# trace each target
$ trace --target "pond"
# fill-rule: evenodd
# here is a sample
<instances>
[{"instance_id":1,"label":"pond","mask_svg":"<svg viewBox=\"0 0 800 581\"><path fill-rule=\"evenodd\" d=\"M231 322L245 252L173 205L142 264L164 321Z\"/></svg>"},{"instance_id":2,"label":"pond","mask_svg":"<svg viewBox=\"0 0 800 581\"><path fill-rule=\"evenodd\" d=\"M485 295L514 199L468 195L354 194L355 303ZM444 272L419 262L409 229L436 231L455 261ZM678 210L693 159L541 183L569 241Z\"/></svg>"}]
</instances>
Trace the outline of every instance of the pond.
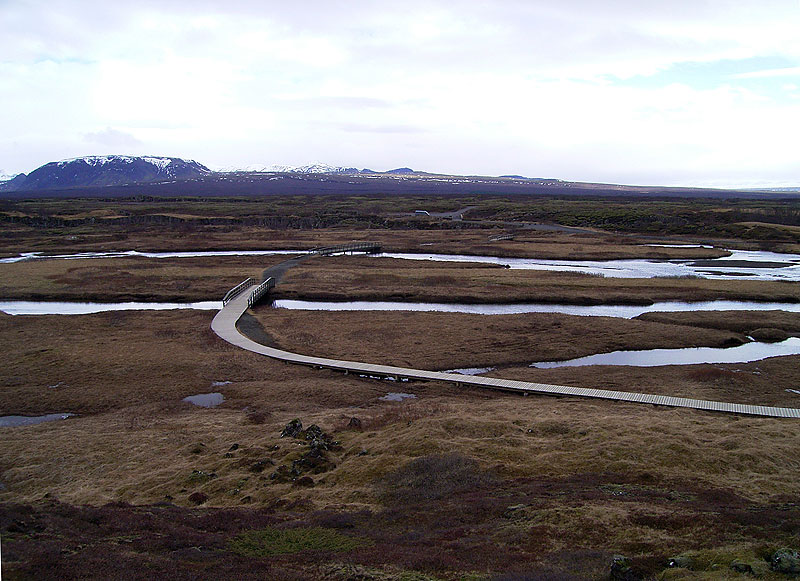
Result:
<instances>
[{"instance_id":1,"label":"pond","mask_svg":"<svg viewBox=\"0 0 800 581\"><path fill-rule=\"evenodd\" d=\"M17 427L37 424L47 422L66 419L75 415L71 413L55 413L38 416L24 416L18 415L0 416L0 428L13 427Z\"/></svg>"},{"instance_id":2,"label":"pond","mask_svg":"<svg viewBox=\"0 0 800 581\"><path fill-rule=\"evenodd\" d=\"M542 369L565 367L600 365L652 367L651 366L728 363L747 363L773 357L800 354L800 338L794 337L778 343L753 342L730 348L713 348L705 347L674 349L659 349L636 351L619 351L604 353L563 361L532 363L531 367Z\"/></svg>"},{"instance_id":3,"label":"pond","mask_svg":"<svg viewBox=\"0 0 800 581\"><path fill-rule=\"evenodd\" d=\"M211 393L199 394L185 397L182 401L190 403L197 406L208 408L216 407L223 403L225 399L222 393L214 392L216 393Z\"/></svg>"},{"instance_id":4,"label":"pond","mask_svg":"<svg viewBox=\"0 0 800 581\"><path fill-rule=\"evenodd\" d=\"M416 395L412 394L391 392L386 395L378 398L380 400L385 401L398 402L402 401L406 399L416 399Z\"/></svg>"}]
</instances>

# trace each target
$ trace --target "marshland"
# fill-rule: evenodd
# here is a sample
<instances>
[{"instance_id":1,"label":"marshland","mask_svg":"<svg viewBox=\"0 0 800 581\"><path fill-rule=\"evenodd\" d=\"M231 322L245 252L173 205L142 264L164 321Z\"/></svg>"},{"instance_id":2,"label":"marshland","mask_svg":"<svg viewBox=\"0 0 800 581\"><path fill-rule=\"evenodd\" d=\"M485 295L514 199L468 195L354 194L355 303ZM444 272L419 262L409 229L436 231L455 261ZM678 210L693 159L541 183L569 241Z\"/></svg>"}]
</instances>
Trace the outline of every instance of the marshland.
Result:
<instances>
[{"instance_id":1,"label":"marshland","mask_svg":"<svg viewBox=\"0 0 800 581\"><path fill-rule=\"evenodd\" d=\"M6 362L0 371L0 415L75 414L52 422L0 429L0 524L4 572L9 578L97 576L136 577L130 566L154 576L301 579L607 579L614 555L625 555L644 578L724 579L738 574L729 565L740 560L766 578L786 578L770 570L768 560L780 547L800 547L798 422L574 398L529 397L431 382L394 382L289 365L234 348L213 334L207 310L141 310L80 315L0 315L0 342ZM798 202L749 200L619 200L506 197L279 197L235 199L2 201L3 258L35 252L37 257L0 264L0 300L218 302L229 288L286 260L287 255L62 257L79 253L277 250L304 252L319 246L356 241L378 241L386 253L448 254L553 260L699 261L724 258L733 250L800 253L800 238L786 221ZM248 332L258 340L298 353L435 370L483 367L498 378L800 408L800 355L733 364L532 368L530 362L563 360L619 350L736 346L759 336L768 340L800 336L800 314L781 310L655 312L629 319L548 313L495 315L431 312L276 310L266 301L248 313ZM402 259L382 256L310 257L285 273L272 299L361 300L487 304L646 305L663 301L800 302L797 282L748 276L620 278L573 272L517 269L477 262ZM183 401L187 396L221 392L225 401L209 409ZM470 207L462 220L412 215L419 207L442 213ZM576 233L534 228L550 222L576 227ZM397 402L381 399L392 391L415 395ZM514 239L490 243L489 236L510 233ZM281 435L295 418L303 430Z\"/></svg>"}]
</instances>

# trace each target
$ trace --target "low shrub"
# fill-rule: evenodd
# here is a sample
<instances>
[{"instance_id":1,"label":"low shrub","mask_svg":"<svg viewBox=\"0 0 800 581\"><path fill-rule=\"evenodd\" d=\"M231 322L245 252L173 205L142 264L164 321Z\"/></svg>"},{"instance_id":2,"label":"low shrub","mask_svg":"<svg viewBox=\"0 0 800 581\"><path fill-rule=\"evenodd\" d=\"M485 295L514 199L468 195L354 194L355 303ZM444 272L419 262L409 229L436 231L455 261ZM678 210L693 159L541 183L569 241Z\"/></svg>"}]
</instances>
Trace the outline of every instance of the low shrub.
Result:
<instances>
[{"instance_id":1,"label":"low shrub","mask_svg":"<svg viewBox=\"0 0 800 581\"><path fill-rule=\"evenodd\" d=\"M496 478L480 468L477 462L471 458L456 453L424 456L411 461L398 469L384 476L379 483L379 487L387 500L403 503L412 503L422 501L440 499L458 493L489 486L496 482Z\"/></svg>"},{"instance_id":2,"label":"low shrub","mask_svg":"<svg viewBox=\"0 0 800 581\"><path fill-rule=\"evenodd\" d=\"M369 539L347 536L333 529L318 527L284 529L270 528L247 531L237 536L228 543L229 549L240 555L250 557L261 557L310 551L345 552L371 544Z\"/></svg>"}]
</instances>

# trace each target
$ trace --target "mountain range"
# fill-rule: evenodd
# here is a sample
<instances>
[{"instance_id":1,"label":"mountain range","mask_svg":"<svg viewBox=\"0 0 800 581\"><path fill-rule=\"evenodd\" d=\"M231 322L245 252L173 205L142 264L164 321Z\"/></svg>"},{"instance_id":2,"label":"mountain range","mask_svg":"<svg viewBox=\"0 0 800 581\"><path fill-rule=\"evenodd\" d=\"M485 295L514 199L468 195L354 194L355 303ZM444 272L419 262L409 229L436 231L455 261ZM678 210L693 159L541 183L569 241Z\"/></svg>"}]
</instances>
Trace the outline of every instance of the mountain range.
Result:
<instances>
[{"instance_id":1,"label":"mountain range","mask_svg":"<svg viewBox=\"0 0 800 581\"><path fill-rule=\"evenodd\" d=\"M392 192L419 195L519 194L573 196L580 195L607 196L715 197L780 199L800 196L800 188L788 188L735 190L683 187L637 186L563 181L558 179L525 177L520 175L488 176L461 176L421 172L405 167L384 171L317 164L298 166L254 166L214 171L195 161L171 157L108 155L83 157L48 163L27 174L4 177L0 171L0 196L5 198L171 196L246 196L308 193L351 193L385 195Z\"/></svg>"},{"instance_id":2,"label":"mountain range","mask_svg":"<svg viewBox=\"0 0 800 581\"><path fill-rule=\"evenodd\" d=\"M385 172L378 172L368 169L334 166L318 163L300 166L275 165L271 166L250 166L245 168L227 169L221 172L214 172L196 161L169 157L108 155L104 156L89 156L48 163L27 174L19 174L15 176L0 175L0 192L59 190L90 187L118 186L169 182L193 179L216 173L274 173L348 175L385 173L394 175L413 174L417 172L409 168L399 168Z\"/></svg>"}]
</instances>

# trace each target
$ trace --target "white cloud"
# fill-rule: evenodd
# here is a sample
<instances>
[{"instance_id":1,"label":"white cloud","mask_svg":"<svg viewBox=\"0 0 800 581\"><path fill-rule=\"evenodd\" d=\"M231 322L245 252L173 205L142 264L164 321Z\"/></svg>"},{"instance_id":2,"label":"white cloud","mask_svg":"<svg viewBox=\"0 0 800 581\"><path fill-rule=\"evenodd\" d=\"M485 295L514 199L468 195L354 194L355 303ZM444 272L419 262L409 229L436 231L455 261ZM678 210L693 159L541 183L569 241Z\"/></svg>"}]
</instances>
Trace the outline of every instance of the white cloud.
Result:
<instances>
[{"instance_id":1,"label":"white cloud","mask_svg":"<svg viewBox=\"0 0 800 581\"><path fill-rule=\"evenodd\" d=\"M796 77L800 76L800 67L784 67L786 68L773 69L769 69L733 75L734 78L745 79L772 78L779 77Z\"/></svg>"},{"instance_id":2,"label":"white cloud","mask_svg":"<svg viewBox=\"0 0 800 581\"><path fill-rule=\"evenodd\" d=\"M126 148L142 145L142 142L137 139L130 133L111 128L107 126L103 131L91 132L84 135L84 140L89 143L96 144L113 148L117 148L121 147Z\"/></svg>"},{"instance_id":3,"label":"white cloud","mask_svg":"<svg viewBox=\"0 0 800 581\"><path fill-rule=\"evenodd\" d=\"M123 3L71 0L0 3L0 126L0 158L8 169L26 171L51 159L84 154L87 147L128 147L144 153L182 155L216 166L322 161L382 168L404 165L464 173L518 173L590 180L672 183L748 178L800 182L800 172L792 160L790 134L800 129L797 90L780 90L759 80L795 76L800 69L799 12L796 1L676 0L672 2L515 0L446 2L442 0L409 0L403 3L307 0L301 3L209 0ZM724 85L698 88L678 77L666 86L634 87L618 81L674 69L678 64L778 56L788 66L728 76Z\"/></svg>"}]
</instances>

